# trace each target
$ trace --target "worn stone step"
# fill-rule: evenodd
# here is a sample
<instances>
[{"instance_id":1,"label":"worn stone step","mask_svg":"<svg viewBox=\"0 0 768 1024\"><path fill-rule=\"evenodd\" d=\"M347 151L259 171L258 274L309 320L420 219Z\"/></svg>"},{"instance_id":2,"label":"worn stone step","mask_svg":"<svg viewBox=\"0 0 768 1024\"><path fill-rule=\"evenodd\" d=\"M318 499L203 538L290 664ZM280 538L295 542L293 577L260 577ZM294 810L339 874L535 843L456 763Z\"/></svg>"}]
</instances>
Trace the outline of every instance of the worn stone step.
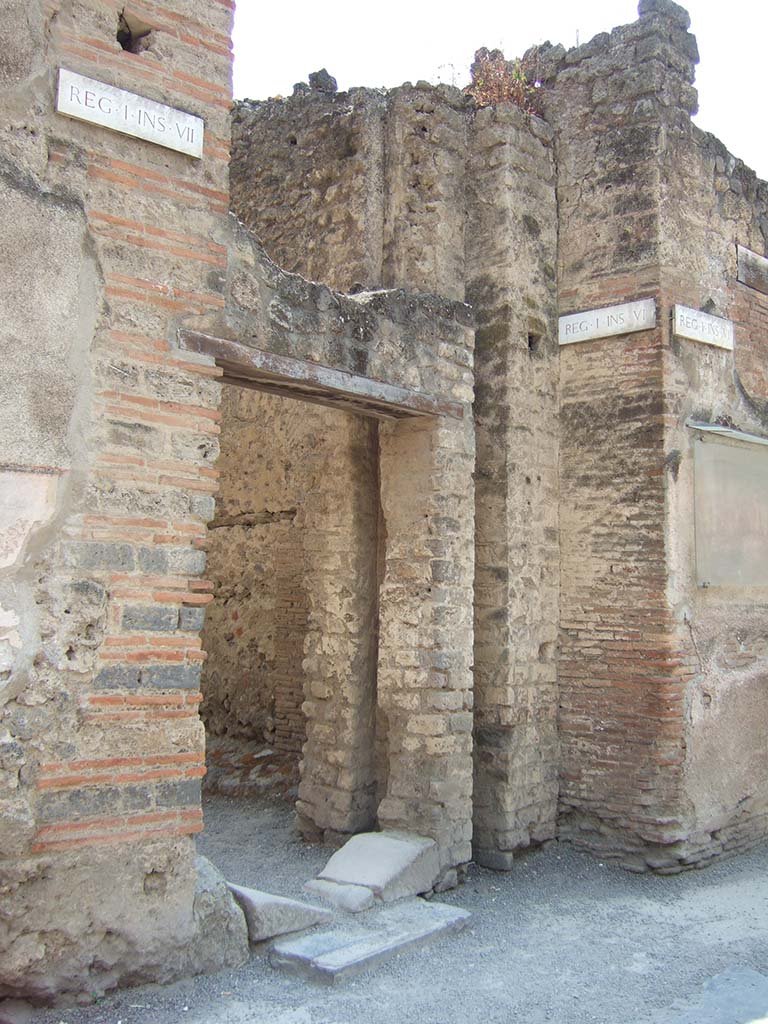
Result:
<instances>
[{"instance_id":1,"label":"worn stone step","mask_svg":"<svg viewBox=\"0 0 768 1024\"><path fill-rule=\"evenodd\" d=\"M354 925L275 942L268 957L272 966L291 971L326 984L336 984L407 950L424 945L448 933L461 930L472 917L468 911L441 903L412 899L391 905L377 912L366 915L366 927L357 918Z\"/></svg>"},{"instance_id":2,"label":"worn stone step","mask_svg":"<svg viewBox=\"0 0 768 1024\"><path fill-rule=\"evenodd\" d=\"M358 834L349 839L342 848L335 852L318 876L319 881L341 885L353 885L369 889L379 901L388 902L425 893L432 889L440 876L440 864L437 844L433 839L395 831Z\"/></svg>"},{"instance_id":3,"label":"worn stone step","mask_svg":"<svg viewBox=\"0 0 768 1024\"><path fill-rule=\"evenodd\" d=\"M228 883L229 888L244 913L249 933L249 940L253 944L288 933L305 930L319 924L328 924L332 917L330 912L322 908L250 888Z\"/></svg>"}]
</instances>

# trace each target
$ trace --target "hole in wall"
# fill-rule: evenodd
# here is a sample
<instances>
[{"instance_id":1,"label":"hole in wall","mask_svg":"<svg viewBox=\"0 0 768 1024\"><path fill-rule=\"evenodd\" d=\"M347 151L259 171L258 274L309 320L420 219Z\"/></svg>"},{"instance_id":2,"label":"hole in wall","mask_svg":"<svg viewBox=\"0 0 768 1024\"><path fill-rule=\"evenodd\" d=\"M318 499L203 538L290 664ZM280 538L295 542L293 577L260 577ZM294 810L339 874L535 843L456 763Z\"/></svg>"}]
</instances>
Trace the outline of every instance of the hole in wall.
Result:
<instances>
[{"instance_id":1,"label":"hole in wall","mask_svg":"<svg viewBox=\"0 0 768 1024\"><path fill-rule=\"evenodd\" d=\"M289 145L293 146L297 145L297 137L294 135L290 135L288 139Z\"/></svg>"},{"instance_id":2,"label":"hole in wall","mask_svg":"<svg viewBox=\"0 0 768 1024\"><path fill-rule=\"evenodd\" d=\"M118 15L118 26L116 37L124 51L137 54L149 49L152 27L124 9Z\"/></svg>"},{"instance_id":3,"label":"hole in wall","mask_svg":"<svg viewBox=\"0 0 768 1024\"><path fill-rule=\"evenodd\" d=\"M541 339L539 334L529 333L527 339L529 354L534 355L538 354Z\"/></svg>"}]
</instances>

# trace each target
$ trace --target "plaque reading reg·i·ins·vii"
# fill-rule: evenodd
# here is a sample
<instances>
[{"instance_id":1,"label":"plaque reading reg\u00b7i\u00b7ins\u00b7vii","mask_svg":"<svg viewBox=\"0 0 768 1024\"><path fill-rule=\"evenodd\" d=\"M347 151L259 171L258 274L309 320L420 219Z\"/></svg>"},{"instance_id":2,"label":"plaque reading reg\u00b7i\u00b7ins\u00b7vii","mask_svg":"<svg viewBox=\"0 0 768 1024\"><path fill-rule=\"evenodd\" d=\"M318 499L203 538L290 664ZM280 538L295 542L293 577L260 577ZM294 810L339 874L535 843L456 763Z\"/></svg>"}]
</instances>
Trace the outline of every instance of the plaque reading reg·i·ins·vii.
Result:
<instances>
[{"instance_id":1,"label":"plaque reading reg\u00b7i\u00b7ins\u00b7vii","mask_svg":"<svg viewBox=\"0 0 768 1024\"><path fill-rule=\"evenodd\" d=\"M204 121L198 117L99 81L60 68L56 108L58 112L72 118L92 123L101 127L159 145L199 159L203 156Z\"/></svg>"}]
</instances>

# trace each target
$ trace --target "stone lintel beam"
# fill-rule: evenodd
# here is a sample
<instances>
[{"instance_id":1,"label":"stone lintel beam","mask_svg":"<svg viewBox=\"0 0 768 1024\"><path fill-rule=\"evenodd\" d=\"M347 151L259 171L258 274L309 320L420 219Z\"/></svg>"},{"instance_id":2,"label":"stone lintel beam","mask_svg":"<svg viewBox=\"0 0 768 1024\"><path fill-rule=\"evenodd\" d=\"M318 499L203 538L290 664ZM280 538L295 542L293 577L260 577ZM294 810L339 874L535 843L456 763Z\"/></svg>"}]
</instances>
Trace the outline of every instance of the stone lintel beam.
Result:
<instances>
[{"instance_id":1,"label":"stone lintel beam","mask_svg":"<svg viewBox=\"0 0 768 1024\"><path fill-rule=\"evenodd\" d=\"M464 407L461 402L400 387L315 363L279 355L250 347L236 341L188 330L180 330L179 342L182 349L211 356L224 371L224 380L242 386L335 407L341 407L347 411L383 419L395 420L410 417L445 416L461 420L464 416Z\"/></svg>"}]
</instances>

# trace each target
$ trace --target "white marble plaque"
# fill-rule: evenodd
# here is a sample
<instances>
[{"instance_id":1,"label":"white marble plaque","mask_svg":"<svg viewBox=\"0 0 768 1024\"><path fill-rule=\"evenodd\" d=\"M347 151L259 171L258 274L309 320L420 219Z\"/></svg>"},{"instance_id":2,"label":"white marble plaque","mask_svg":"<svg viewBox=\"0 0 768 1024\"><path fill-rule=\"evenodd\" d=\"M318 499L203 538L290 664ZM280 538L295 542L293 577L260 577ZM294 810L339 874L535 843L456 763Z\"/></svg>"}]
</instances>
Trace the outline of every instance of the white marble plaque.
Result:
<instances>
[{"instance_id":1,"label":"white marble plaque","mask_svg":"<svg viewBox=\"0 0 768 1024\"><path fill-rule=\"evenodd\" d=\"M625 334L650 329L656 327L656 305L654 299L646 299L559 317L559 344L563 345Z\"/></svg>"},{"instance_id":2,"label":"white marble plaque","mask_svg":"<svg viewBox=\"0 0 768 1024\"><path fill-rule=\"evenodd\" d=\"M673 311L673 331L676 336L693 340L730 350L734 348L734 329L732 321L697 311L681 305L675 305Z\"/></svg>"},{"instance_id":3,"label":"white marble plaque","mask_svg":"<svg viewBox=\"0 0 768 1024\"><path fill-rule=\"evenodd\" d=\"M57 111L67 116L92 123L111 130L134 137L199 158L203 154L204 121L200 118L135 94L60 68L57 99Z\"/></svg>"}]
</instances>

